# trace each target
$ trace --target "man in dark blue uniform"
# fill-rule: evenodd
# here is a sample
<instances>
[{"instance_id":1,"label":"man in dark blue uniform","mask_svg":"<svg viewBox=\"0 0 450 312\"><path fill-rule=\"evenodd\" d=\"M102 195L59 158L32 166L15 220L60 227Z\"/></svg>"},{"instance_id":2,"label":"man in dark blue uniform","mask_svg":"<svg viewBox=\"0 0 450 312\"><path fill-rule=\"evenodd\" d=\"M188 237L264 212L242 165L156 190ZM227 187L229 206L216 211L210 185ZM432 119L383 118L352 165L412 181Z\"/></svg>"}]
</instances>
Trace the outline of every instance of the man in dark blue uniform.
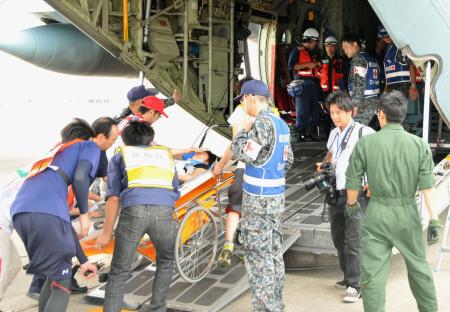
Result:
<instances>
[{"instance_id":1,"label":"man in dark blue uniform","mask_svg":"<svg viewBox=\"0 0 450 312\"><path fill-rule=\"evenodd\" d=\"M39 311L65 311L69 300L72 262L72 257L76 256L80 262L82 275L87 273L89 278L95 276L96 266L88 262L79 245L77 239L87 234L90 226L89 218L87 214L88 206L88 196L90 180L95 177L100 155L99 147L92 140L85 141L94 135L92 128L83 120L77 119L64 128L62 132L72 133L77 131L79 139L59 145L45 158L48 162L41 162L42 166L36 170L32 170L20 189L11 207L11 217L15 228L25 245L30 261L27 269L27 273L43 276L47 278L40 295L39 302ZM78 238L71 225L68 209L68 185L72 185L80 208L80 216L81 232Z\"/></svg>"},{"instance_id":2,"label":"man in dark blue uniform","mask_svg":"<svg viewBox=\"0 0 450 312\"><path fill-rule=\"evenodd\" d=\"M386 84L386 89L389 91L394 90L398 90L403 93L404 96L414 101L418 96L418 91L416 85L416 68L409 58L400 50L396 46L386 30L382 27L380 27L378 33L378 37L382 38L387 45L385 49L384 62L383 60Z\"/></svg>"},{"instance_id":3,"label":"man in dark blue uniform","mask_svg":"<svg viewBox=\"0 0 450 312\"><path fill-rule=\"evenodd\" d=\"M315 51L318 45L319 38L319 34L317 30L313 28L309 28L304 31L299 48L294 48L289 57L288 67L293 71L294 79L298 79L303 80L303 90L301 95L295 97L296 109L296 127L299 133L299 141L303 141L308 142L313 141L318 141L319 139L316 133L320 115L319 98L320 86L318 78L318 71L321 65L317 60L315 55Z\"/></svg>"}]
</instances>

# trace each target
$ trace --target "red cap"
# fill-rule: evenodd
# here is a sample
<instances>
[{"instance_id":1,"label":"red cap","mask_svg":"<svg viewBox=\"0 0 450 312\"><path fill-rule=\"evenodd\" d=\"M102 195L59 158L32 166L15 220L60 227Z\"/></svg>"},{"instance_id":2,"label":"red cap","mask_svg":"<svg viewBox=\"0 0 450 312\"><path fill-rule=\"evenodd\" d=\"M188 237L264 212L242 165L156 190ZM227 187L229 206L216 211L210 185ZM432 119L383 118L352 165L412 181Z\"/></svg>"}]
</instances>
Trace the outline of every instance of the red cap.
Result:
<instances>
[{"instance_id":1,"label":"red cap","mask_svg":"<svg viewBox=\"0 0 450 312\"><path fill-rule=\"evenodd\" d=\"M143 106L149 109L152 109L158 112L162 115L168 118L167 114L164 111L164 101L155 96L148 96L143 99Z\"/></svg>"}]
</instances>

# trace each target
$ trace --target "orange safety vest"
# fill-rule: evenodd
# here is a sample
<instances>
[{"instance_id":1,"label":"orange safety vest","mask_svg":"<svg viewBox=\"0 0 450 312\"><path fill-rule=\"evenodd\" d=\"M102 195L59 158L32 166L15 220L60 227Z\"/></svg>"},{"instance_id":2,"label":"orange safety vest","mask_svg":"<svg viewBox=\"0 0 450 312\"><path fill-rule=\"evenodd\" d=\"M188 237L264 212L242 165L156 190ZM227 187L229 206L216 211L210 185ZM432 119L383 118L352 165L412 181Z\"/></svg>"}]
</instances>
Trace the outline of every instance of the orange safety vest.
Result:
<instances>
[{"instance_id":1,"label":"orange safety vest","mask_svg":"<svg viewBox=\"0 0 450 312\"><path fill-rule=\"evenodd\" d=\"M60 143L55 146L45 157L38 161L33 164L29 173L26 179L28 179L42 172L49 167L53 160L55 156L67 148L79 142L84 141L80 139L76 139L63 144ZM73 190L72 185L68 185L68 206L69 210L73 209L75 204L75 194Z\"/></svg>"},{"instance_id":2,"label":"orange safety vest","mask_svg":"<svg viewBox=\"0 0 450 312\"><path fill-rule=\"evenodd\" d=\"M75 205L75 193L74 193L72 185L71 184L68 188L68 207L69 211L73 209Z\"/></svg>"},{"instance_id":3,"label":"orange safety vest","mask_svg":"<svg viewBox=\"0 0 450 312\"><path fill-rule=\"evenodd\" d=\"M322 65L320 73L320 80L321 86L323 91L331 91L330 86L333 91L339 90L339 81L343 79L344 75L343 62L343 58L337 56L332 59L332 74L331 78L332 78L331 86L329 82L329 67L330 59L322 60Z\"/></svg>"},{"instance_id":4,"label":"orange safety vest","mask_svg":"<svg viewBox=\"0 0 450 312\"><path fill-rule=\"evenodd\" d=\"M300 47L299 52L299 59L297 64L303 64L312 62L316 62L316 59L311 54L308 49L304 47ZM312 78L318 77L318 68L311 69L305 68L300 70L296 71L296 76L307 78L307 77Z\"/></svg>"},{"instance_id":5,"label":"orange safety vest","mask_svg":"<svg viewBox=\"0 0 450 312\"><path fill-rule=\"evenodd\" d=\"M39 174L48 168L51 164L55 156L67 148L79 142L80 142L84 141L80 139L76 139L63 144L60 143L55 146L50 152L48 152L46 156L33 164L26 178L27 179L28 179Z\"/></svg>"}]
</instances>

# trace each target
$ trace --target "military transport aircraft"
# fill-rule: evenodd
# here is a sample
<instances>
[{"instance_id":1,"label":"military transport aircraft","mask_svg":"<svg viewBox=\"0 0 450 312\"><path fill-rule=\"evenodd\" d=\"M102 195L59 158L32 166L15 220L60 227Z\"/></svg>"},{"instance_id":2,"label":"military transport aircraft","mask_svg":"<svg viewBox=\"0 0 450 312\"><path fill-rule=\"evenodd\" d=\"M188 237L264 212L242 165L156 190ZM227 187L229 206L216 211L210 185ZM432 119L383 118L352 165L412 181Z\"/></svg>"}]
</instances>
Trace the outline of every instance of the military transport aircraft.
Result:
<instances>
[{"instance_id":1,"label":"military transport aircraft","mask_svg":"<svg viewBox=\"0 0 450 312\"><path fill-rule=\"evenodd\" d=\"M374 50L378 25L383 24L397 46L409 56L426 78L423 135L426 142L447 136L444 123L450 128L450 45L444 43L444 38L450 38L450 3L444 0L253 0L43 0L57 11L37 14L46 25L24 30L21 42L12 43L0 42L0 49L46 69L74 75L87 75L137 77L140 73L168 97L176 88L184 95L178 105L207 126L226 124L226 116L233 111L233 86L238 77L248 75L268 83L276 105L282 110L289 111L293 104L285 90L290 78L286 63L287 54L306 27L314 27L319 30L322 43L326 35L333 34L339 39L346 32L358 33L365 41L367 50ZM293 171L287 181L287 210L284 217L285 225L301 231L301 236L291 249L301 252L334 253L328 227L320 220L321 198L317 192L307 193L297 185L314 167L315 159L323 155L323 149L312 144L302 146ZM186 291L188 284L174 284L171 305L175 307L189 307L193 310L216 310L246 289L246 281L242 282L243 268L236 265L229 275L220 280L229 282L215 282L223 274L215 269L212 276ZM440 164L435 171L441 173L436 186L439 194L439 212L448 206L450 171ZM145 281L136 274L130 284L129 301L140 301L140 288ZM428 117L430 97L436 110L437 127ZM228 137L227 128L217 127L217 131ZM431 145L442 150L445 144ZM221 297L221 293L227 293L228 299Z\"/></svg>"}]
</instances>

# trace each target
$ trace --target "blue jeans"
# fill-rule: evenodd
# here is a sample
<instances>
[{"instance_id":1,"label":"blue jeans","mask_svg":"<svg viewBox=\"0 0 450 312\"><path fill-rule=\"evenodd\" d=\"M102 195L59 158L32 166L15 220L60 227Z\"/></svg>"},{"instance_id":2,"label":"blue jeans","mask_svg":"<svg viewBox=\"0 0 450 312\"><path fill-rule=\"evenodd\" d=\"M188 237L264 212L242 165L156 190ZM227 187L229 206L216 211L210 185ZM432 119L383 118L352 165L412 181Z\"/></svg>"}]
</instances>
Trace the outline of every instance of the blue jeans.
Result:
<instances>
[{"instance_id":1,"label":"blue jeans","mask_svg":"<svg viewBox=\"0 0 450 312\"><path fill-rule=\"evenodd\" d=\"M33 278L30 286L28 292L40 294L41 292L41 290L44 285L46 281L46 277L45 277L38 275L33 275Z\"/></svg>"},{"instance_id":2,"label":"blue jeans","mask_svg":"<svg viewBox=\"0 0 450 312\"><path fill-rule=\"evenodd\" d=\"M146 205L138 205L125 208L121 213L115 235L115 245L113 257L106 287L104 307L104 311L109 312L120 312L123 304L124 291L124 287L130 273L132 261L138 245L145 233L149 235L156 250L157 261L156 259L157 268L154 279L152 291L152 297L149 311L166 311L166 298L169 286L172 280L173 270L174 254L176 235L176 224L173 218L173 208L168 206Z\"/></svg>"}]
</instances>

